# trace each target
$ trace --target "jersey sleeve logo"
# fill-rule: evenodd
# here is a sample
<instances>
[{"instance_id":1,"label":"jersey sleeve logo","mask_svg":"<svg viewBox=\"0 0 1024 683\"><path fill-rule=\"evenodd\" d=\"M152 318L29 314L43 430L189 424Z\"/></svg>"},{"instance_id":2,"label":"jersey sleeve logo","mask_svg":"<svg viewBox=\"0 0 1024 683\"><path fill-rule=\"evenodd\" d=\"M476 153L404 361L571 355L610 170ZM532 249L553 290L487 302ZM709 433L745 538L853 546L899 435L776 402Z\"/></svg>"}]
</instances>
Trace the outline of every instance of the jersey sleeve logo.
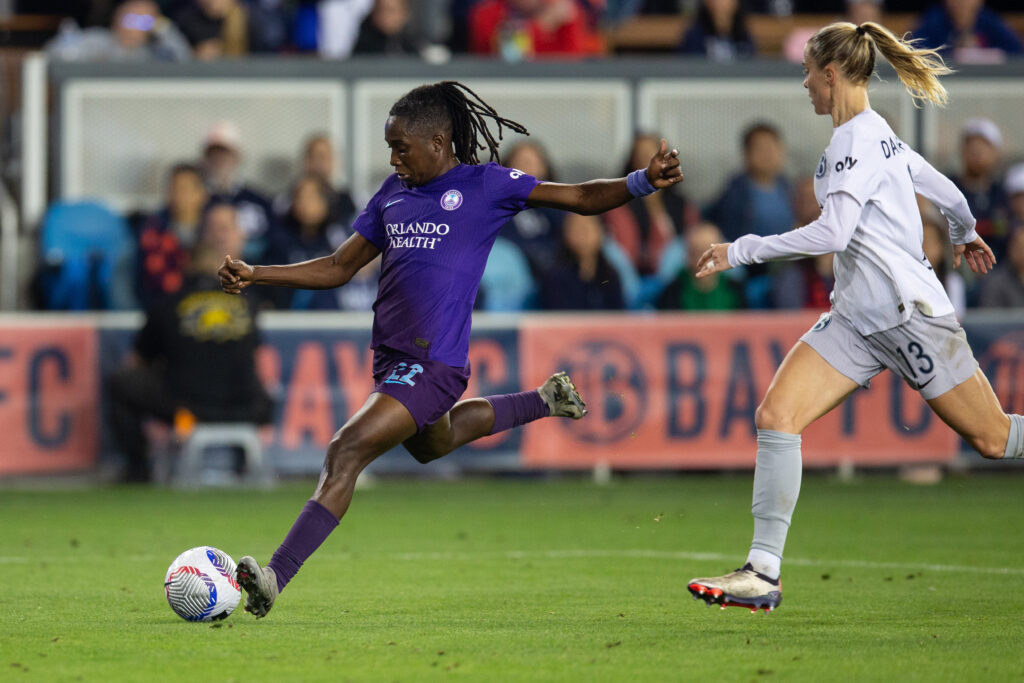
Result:
<instances>
[{"instance_id":1,"label":"jersey sleeve logo","mask_svg":"<svg viewBox=\"0 0 1024 683\"><path fill-rule=\"evenodd\" d=\"M830 324L831 320L831 312L826 312L821 315L818 320L811 329L812 332L818 332L823 330Z\"/></svg>"},{"instance_id":2,"label":"jersey sleeve logo","mask_svg":"<svg viewBox=\"0 0 1024 683\"><path fill-rule=\"evenodd\" d=\"M447 211L453 211L459 208L463 202L463 195L458 190L450 189L443 194L440 203L442 208Z\"/></svg>"},{"instance_id":3,"label":"jersey sleeve logo","mask_svg":"<svg viewBox=\"0 0 1024 683\"><path fill-rule=\"evenodd\" d=\"M853 168L858 162L858 160L847 155L844 160L836 162L834 169L837 173L845 170L849 170Z\"/></svg>"},{"instance_id":4,"label":"jersey sleeve logo","mask_svg":"<svg viewBox=\"0 0 1024 683\"><path fill-rule=\"evenodd\" d=\"M815 173L815 178L821 178L825 175L827 168L827 163L826 156L823 154L821 157Z\"/></svg>"}]
</instances>

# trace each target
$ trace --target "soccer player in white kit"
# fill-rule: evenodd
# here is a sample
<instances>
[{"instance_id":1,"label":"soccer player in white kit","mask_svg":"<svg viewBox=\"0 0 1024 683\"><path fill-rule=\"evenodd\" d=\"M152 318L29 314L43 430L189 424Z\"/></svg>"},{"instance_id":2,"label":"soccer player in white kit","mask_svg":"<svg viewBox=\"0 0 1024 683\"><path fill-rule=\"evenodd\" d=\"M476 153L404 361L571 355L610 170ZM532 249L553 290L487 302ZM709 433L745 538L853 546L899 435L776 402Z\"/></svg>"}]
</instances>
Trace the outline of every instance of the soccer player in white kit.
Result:
<instances>
[{"instance_id":1,"label":"soccer player in white kit","mask_svg":"<svg viewBox=\"0 0 1024 683\"><path fill-rule=\"evenodd\" d=\"M731 243L711 245L698 262L698 278L736 266L834 253L835 284L831 308L793 347L777 371L755 416L758 443L753 490L754 536L745 566L724 576L692 579L687 589L706 603L772 611L781 601L780 563L801 480L801 432L886 368L897 373L926 400L935 413L986 458L1024 458L1024 416L1005 414L969 347L949 299L922 252L923 230L915 192L935 203L948 221L956 266L964 256L973 272L986 274L996 263L991 250L974 230L975 221L960 190L894 134L887 122L869 107L867 87L878 51L893 67L912 97L942 106L948 96L938 77L950 72L934 50L917 49L876 23L855 24L842 22L823 27L805 44L804 82L816 114L831 116L834 132L815 174L815 195L823 210L818 220L788 233L763 237L748 234Z\"/></svg>"}]
</instances>

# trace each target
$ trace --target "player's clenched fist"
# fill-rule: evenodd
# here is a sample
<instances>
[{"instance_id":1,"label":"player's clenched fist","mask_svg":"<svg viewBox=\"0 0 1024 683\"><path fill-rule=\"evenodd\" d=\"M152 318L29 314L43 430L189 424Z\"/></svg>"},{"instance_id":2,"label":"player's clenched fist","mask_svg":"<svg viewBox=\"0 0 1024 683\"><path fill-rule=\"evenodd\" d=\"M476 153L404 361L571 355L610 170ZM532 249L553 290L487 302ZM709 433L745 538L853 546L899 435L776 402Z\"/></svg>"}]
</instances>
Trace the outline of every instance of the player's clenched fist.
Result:
<instances>
[{"instance_id":1,"label":"player's clenched fist","mask_svg":"<svg viewBox=\"0 0 1024 683\"><path fill-rule=\"evenodd\" d=\"M239 294L241 290L252 284L254 272L254 268L243 261L236 259L232 259L228 254L218 271L219 276L222 288L226 293L233 294Z\"/></svg>"},{"instance_id":2,"label":"player's clenched fist","mask_svg":"<svg viewBox=\"0 0 1024 683\"><path fill-rule=\"evenodd\" d=\"M653 186L658 189L663 189L682 181L683 177L678 156L679 152L675 149L669 150L667 141L661 138L659 150L652 157L647 170L647 176Z\"/></svg>"}]
</instances>

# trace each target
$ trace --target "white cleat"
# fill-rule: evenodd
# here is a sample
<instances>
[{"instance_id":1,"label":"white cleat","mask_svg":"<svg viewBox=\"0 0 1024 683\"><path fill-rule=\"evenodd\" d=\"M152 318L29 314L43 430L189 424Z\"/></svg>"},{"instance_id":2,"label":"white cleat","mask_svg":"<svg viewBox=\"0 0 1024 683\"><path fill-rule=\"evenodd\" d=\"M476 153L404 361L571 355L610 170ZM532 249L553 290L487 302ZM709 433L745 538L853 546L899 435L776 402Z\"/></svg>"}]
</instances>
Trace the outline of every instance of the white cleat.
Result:
<instances>
[{"instance_id":1,"label":"white cleat","mask_svg":"<svg viewBox=\"0 0 1024 683\"><path fill-rule=\"evenodd\" d=\"M574 384L565 372L559 372L552 375L538 390L539 394L549 408L549 416L569 417L573 419L579 419L587 414L586 406Z\"/></svg>"},{"instance_id":2,"label":"white cleat","mask_svg":"<svg viewBox=\"0 0 1024 683\"><path fill-rule=\"evenodd\" d=\"M723 576L710 578L694 578L688 584L688 589L695 598L703 599L710 606L714 604L720 605L722 609L733 606L746 608L755 613L760 609L771 613L782 601L781 581L756 572L749 563L741 568Z\"/></svg>"},{"instance_id":3,"label":"white cleat","mask_svg":"<svg viewBox=\"0 0 1024 683\"><path fill-rule=\"evenodd\" d=\"M246 591L246 603L244 609L258 618L265 617L272 607L279 593L275 571L268 567L262 568L251 556L244 556L238 563L236 573L236 579L240 587Z\"/></svg>"}]
</instances>

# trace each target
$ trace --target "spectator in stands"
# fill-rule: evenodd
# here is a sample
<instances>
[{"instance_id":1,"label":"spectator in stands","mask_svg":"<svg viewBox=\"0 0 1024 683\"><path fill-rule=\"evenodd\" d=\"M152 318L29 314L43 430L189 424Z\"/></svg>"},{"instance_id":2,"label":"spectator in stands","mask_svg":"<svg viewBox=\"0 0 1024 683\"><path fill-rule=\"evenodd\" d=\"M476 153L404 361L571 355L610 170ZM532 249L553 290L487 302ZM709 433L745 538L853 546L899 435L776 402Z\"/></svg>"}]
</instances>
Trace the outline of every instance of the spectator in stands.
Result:
<instances>
[{"instance_id":1,"label":"spectator in stands","mask_svg":"<svg viewBox=\"0 0 1024 683\"><path fill-rule=\"evenodd\" d=\"M868 22L872 22L886 25L884 0L845 0L845 20L858 25ZM805 45L817 30L818 26L812 27L796 27L787 35L783 45L783 54L788 61L799 64L803 61ZM798 7L798 11L803 11Z\"/></svg>"},{"instance_id":2,"label":"spectator in stands","mask_svg":"<svg viewBox=\"0 0 1024 683\"><path fill-rule=\"evenodd\" d=\"M884 24L884 11L885 9L883 0L846 0L846 20L857 25L869 22Z\"/></svg>"},{"instance_id":3,"label":"spectator in stands","mask_svg":"<svg viewBox=\"0 0 1024 683\"><path fill-rule=\"evenodd\" d=\"M604 239L603 228L597 216L585 216L567 212L563 226L562 244L553 267L543 275L539 296L541 308L548 310L622 310L625 306L620 277L601 251Z\"/></svg>"},{"instance_id":4,"label":"spectator in stands","mask_svg":"<svg viewBox=\"0 0 1024 683\"><path fill-rule=\"evenodd\" d=\"M416 35L410 22L410 14L407 0L375 0L372 11L362 22L353 52L355 54L386 55L418 55L423 45L422 39Z\"/></svg>"},{"instance_id":5,"label":"spectator in stands","mask_svg":"<svg viewBox=\"0 0 1024 683\"><path fill-rule=\"evenodd\" d=\"M1006 179L1004 184L1005 192L1008 198L1009 214L1009 230L1024 228L1024 163L1018 163L1010 168L1006 174Z\"/></svg>"},{"instance_id":6,"label":"spectator in stands","mask_svg":"<svg viewBox=\"0 0 1024 683\"><path fill-rule=\"evenodd\" d=\"M465 53L470 51L470 14L477 0L450 0L448 13L450 17L451 29L448 42L448 46L453 53Z\"/></svg>"},{"instance_id":7,"label":"spectator in stands","mask_svg":"<svg viewBox=\"0 0 1024 683\"><path fill-rule=\"evenodd\" d=\"M331 212L332 190L318 175L304 175L293 187L288 210L280 224L271 232L266 260L271 264L283 264L300 262L332 254L351 234L349 226L335 222ZM340 290L309 290L278 288L267 292L268 296L277 296L274 300L279 307L300 310L336 310L341 306L336 295Z\"/></svg>"},{"instance_id":8,"label":"spectator in stands","mask_svg":"<svg viewBox=\"0 0 1024 683\"><path fill-rule=\"evenodd\" d=\"M695 19L684 34L678 52L688 55L701 55L712 61L726 62L753 57L755 53L755 46L747 25L746 14L742 0L701 0Z\"/></svg>"},{"instance_id":9,"label":"spectator in stands","mask_svg":"<svg viewBox=\"0 0 1024 683\"><path fill-rule=\"evenodd\" d=\"M188 42L175 25L162 15L157 4L151 0L128 0L118 5L113 15L109 28L95 27L82 29L71 19L65 20L57 36L48 43L45 49L50 57L57 60L90 62L185 61L190 59L191 51Z\"/></svg>"},{"instance_id":10,"label":"spectator in stands","mask_svg":"<svg viewBox=\"0 0 1024 683\"><path fill-rule=\"evenodd\" d=\"M303 173L318 176L324 183L333 188L335 179L335 157L333 145L329 136L323 133L318 133L309 137L304 144L302 158Z\"/></svg>"},{"instance_id":11,"label":"spectator in stands","mask_svg":"<svg viewBox=\"0 0 1024 683\"><path fill-rule=\"evenodd\" d=\"M239 222L246 237L246 258L261 259L265 251L271 220L271 204L263 194L244 183L238 176L241 161L240 134L236 126L227 120L212 125L204 140L202 165L206 183L212 201L228 201L237 209Z\"/></svg>"},{"instance_id":12,"label":"spectator in stands","mask_svg":"<svg viewBox=\"0 0 1024 683\"><path fill-rule=\"evenodd\" d=\"M686 223L693 222L686 219L688 208L685 199L673 189L638 198L605 214L604 218L610 237L616 241L629 256L637 272L643 277L658 273L664 251L681 232ZM626 170L642 167L642 161L649 158L659 150L660 138L646 133L637 133L634 138L632 146L624 165Z\"/></svg>"},{"instance_id":13,"label":"spectator in stands","mask_svg":"<svg viewBox=\"0 0 1024 683\"><path fill-rule=\"evenodd\" d=\"M108 377L111 427L115 442L126 459L125 480L141 482L151 479L143 421L150 417L169 424L185 416L203 421L231 421L268 423L273 406L255 372L255 353L259 339L251 298L230 296L222 292L215 272L225 254L241 253L244 236L235 219L235 209L229 204L214 204L207 211L200 241L193 247L186 280L180 291L159 301L147 310L145 325L135 339L134 351L121 368Z\"/></svg>"},{"instance_id":14,"label":"spectator in stands","mask_svg":"<svg viewBox=\"0 0 1024 683\"><path fill-rule=\"evenodd\" d=\"M194 0L178 13L175 19L193 47L195 58L202 60L212 60L224 57L239 57L248 53L248 16L245 6L237 0Z\"/></svg>"},{"instance_id":15,"label":"spectator in stands","mask_svg":"<svg viewBox=\"0 0 1024 683\"><path fill-rule=\"evenodd\" d=\"M953 176L952 180L965 195L972 213L978 222L976 228L978 232L990 246L998 262L1005 250L1007 214L1008 210L1006 194L999 177L999 171L1003 141L1001 131L992 120L981 117L975 117L967 120L962 126L960 147L962 167L961 174Z\"/></svg>"},{"instance_id":16,"label":"spectator in stands","mask_svg":"<svg viewBox=\"0 0 1024 683\"><path fill-rule=\"evenodd\" d=\"M538 207L527 209L517 214L500 229L499 236L518 246L526 257L536 278L551 267L560 242L560 232L565 213L554 209ZM539 142L532 138L522 140L511 146L503 159L505 165L547 182L558 182L546 150Z\"/></svg>"},{"instance_id":17,"label":"spectator in stands","mask_svg":"<svg viewBox=\"0 0 1024 683\"><path fill-rule=\"evenodd\" d=\"M357 39L362 22L373 8L374 0L316 0L311 2L301 2L297 8L293 28L292 43L299 51L316 51L324 59L345 59L351 55Z\"/></svg>"},{"instance_id":18,"label":"spectator in stands","mask_svg":"<svg viewBox=\"0 0 1024 683\"><path fill-rule=\"evenodd\" d=\"M774 309L807 309L824 311L830 308L830 296L834 283L833 254L823 254L816 257L787 262L776 262L768 266L772 281L772 300ZM819 218L821 209L814 194L814 177L806 176L794 184L793 193L794 228L810 224Z\"/></svg>"},{"instance_id":19,"label":"spectator in stands","mask_svg":"<svg viewBox=\"0 0 1024 683\"><path fill-rule=\"evenodd\" d=\"M335 183L335 151L330 137L322 132L309 137L304 144L301 163L302 167L301 176L316 176L331 189L331 222L349 225L356 215L356 208L350 193L345 189L338 189ZM290 190L275 198L273 206L275 216L281 219L287 214L290 208L293 191Z\"/></svg>"},{"instance_id":20,"label":"spectator in stands","mask_svg":"<svg viewBox=\"0 0 1024 683\"><path fill-rule=\"evenodd\" d=\"M226 57L240 57L252 52L263 52L279 50L285 44L287 37L286 12L279 2L244 2L240 0L194 0L175 15L175 20L193 47L195 58L203 60L211 60Z\"/></svg>"},{"instance_id":21,"label":"spectator in stands","mask_svg":"<svg viewBox=\"0 0 1024 683\"><path fill-rule=\"evenodd\" d=\"M177 164L170 170L166 190L166 204L162 209L146 218L140 227L137 238L137 259L136 288L139 302L145 308L163 296L177 292L182 286L189 253L197 241L208 196L200 168L190 164Z\"/></svg>"},{"instance_id":22,"label":"spectator in stands","mask_svg":"<svg viewBox=\"0 0 1024 683\"><path fill-rule=\"evenodd\" d=\"M574 0L481 0L469 11L470 51L476 54L498 55L507 61L548 57L585 54L589 46L584 14Z\"/></svg>"},{"instance_id":23,"label":"spectator in stands","mask_svg":"<svg viewBox=\"0 0 1024 683\"><path fill-rule=\"evenodd\" d=\"M532 308L536 305L537 280L555 264L564 212L542 207L526 209L517 214L501 228L488 257L478 293L477 308L489 311L519 311ZM549 156L541 144L534 139L523 139L511 146L503 157L503 162L506 166L523 172L544 181L555 181Z\"/></svg>"},{"instance_id":24,"label":"spectator in stands","mask_svg":"<svg viewBox=\"0 0 1024 683\"><path fill-rule=\"evenodd\" d=\"M699 258L712 244L724 242L723 234L714 224L704 222L690 228L686 232L686 265L662 292L657 301L657 308L661 310L736 310L744 307L742 287L733 280L718 274L698 280L695 275Z\"/></svg>"},{"instance_id":25,"label":"spectator in stands","mask_svg":"<svg viewBox=\"0 0 1024 683\"><path fill-rule=\"evenodd\" d=\"M1015 308L1024 308L1024 229L1018 228L1010 235L1007 245L1006 256L996 267L988 277L983 280L978 303L980 307Z\"/></svg>"},{"instance_id":26,"label":"spectator in stands","mask_svg":"<svg viewBox=\"0 0 1024 683\"><path fill-rule=\"evenodd\" d=\"M924 47L940 49L947 58L951 57L958 61L992 61L993 53L997 58L1024 53L1024 44L1011 28L1005 24L998 14L984 6L984 0L945 0L934 5L924 13L920 25L914 30L914 36L921 39Z\"/></svg>"},{"instance_id":27,"label":"spectator in stands","mask_svg":"<svg viewBox=\"0 0 1024 683\"><path fill-rule=\"evenodd\" d=\"M453 4L452 0L417 0L408 4L411 14L410 25L414 32L427 44L442 49L444 54L450 56L448 49L445 45L451 34L453 21L451 9Z\"/></svg>"},{"instance_id":28,"label":"spectator in stands","mask_svg":"<svg viewBox=\"0 0 1024 683\"><path fill-rule=\"evenodd\" d=\"M733 176L727 183L721 194L705 211L707 218L721 228L728 242L748 232L763 236L785 232L793 225L794 217L790 202L790 188L783 172L785 157L785 148L778 129L773 124L758 122L747 128L742 137L744 171Z\"/></svg>"},{"instance_id":29,"label":"spectator in stands","mask_svg":"<svg viewBox=\"0 0 1024 683\"><path fill-rule=\"evenodd\" d=\"M1024 307L1024 163L1019 163L1010 168L1006 174L1005 191L1008 197L1010 212L1009 220L1010 230L1004 256L998 263L992 275L982 281L977 304L982 307L996 307L1011 308Z\"/></svg>"},{"instance_id":30,"label":"spectator in stands","mask_svg":"<svg viewBox=\"0 0 1024 683\"><path fill-rule=\"evenodd\" d=\"M765 236L787 232L794 224L794 216L790 200L790 186L783 173L785 149L778 129L773 124L758 122L747 128L742 137L744 171L732 177L719 196L705 211L705 218L718 226L730 242L747 233ZM766 308L771 306L771 280L764 264L746 267L745 301L749 308Z\"/></svg>"},{"instance_id":31,"label":"spectator in stands","mask_svg":"<svg viewBox=\"0 0 1024 683\"><path fill-rule=\"evenodd\" d=\"M958 319L962 320L967 307L966 298L966 284L962 275L952 267L952 247L949 237L949 228L948 223L938 210L929 203L922 212L923 234L922 248L925 256L948 295Z\"/></svg>"},{"instance_id":32,"label":"spectator in stands","mask_svg":"<svg viewBox=\"0 0 1024 683\"><path fill-rule=\"evenodd\" d=\"M628 20L638 14L645 13L646 7L649 3L644 0L604 0L604 9L602 15L602 22L607 26L615 26ZM665 14L673 13L678 11L678 4L670 8L666 8Z\"/></svg>"}]
</instances>

